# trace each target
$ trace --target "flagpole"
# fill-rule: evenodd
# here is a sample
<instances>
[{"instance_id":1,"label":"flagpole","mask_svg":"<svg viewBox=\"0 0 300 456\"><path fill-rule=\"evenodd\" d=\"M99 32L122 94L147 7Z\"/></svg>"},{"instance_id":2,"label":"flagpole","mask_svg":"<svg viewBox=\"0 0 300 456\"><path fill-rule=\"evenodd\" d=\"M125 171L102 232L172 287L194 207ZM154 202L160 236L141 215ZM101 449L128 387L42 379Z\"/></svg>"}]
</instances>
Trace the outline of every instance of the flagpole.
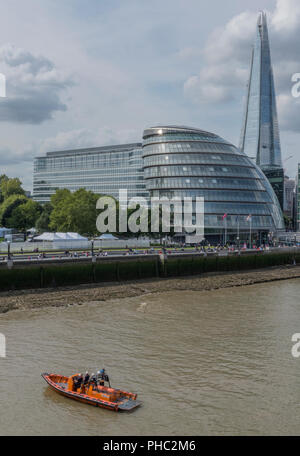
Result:
<instances>
[{"instance_id":1,"label":"flagpole","mask_svg":"<svg viewBox=\"0 0 300 456\"><path fill-rule=\"evenodd\" d=\"M227 239L227 214L226 212L223 216L224 226L224 246L226 245Z\"/></svg>"},{"instance_id":2,"label":"flagpole","mask_svg":"<svg viewBox=\"0 0 300 456\"><path fill-rule=\"evenodd\" d=\"M250 216L250 249L252 249L252 216Z\"/></svg>"},{"instance_id":3,"label":"flagpole","mask_svg":"<svg viewBox=\"0 0 300 456\"><path fill-rule=\"evenodd\" d=\"M237 236L239 251L240 249L240 223L239 216L237 216L238 232L238 236Z\"/></svg>"}]
</instances>

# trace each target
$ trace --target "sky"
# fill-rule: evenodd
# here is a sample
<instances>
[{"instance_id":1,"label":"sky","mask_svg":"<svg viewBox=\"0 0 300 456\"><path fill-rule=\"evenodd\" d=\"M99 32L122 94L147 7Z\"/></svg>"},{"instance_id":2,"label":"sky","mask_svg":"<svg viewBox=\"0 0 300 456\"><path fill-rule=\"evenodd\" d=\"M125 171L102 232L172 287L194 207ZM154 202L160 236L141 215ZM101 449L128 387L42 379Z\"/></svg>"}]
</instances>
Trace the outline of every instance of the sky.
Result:
<instances>
[{"instance_id":1,"label":"sky","mask_svg":"<svg viewBox=\"0 0 300 456\"><path fill-rule=\"evenodd\" d=\"M32 190L33 158L44 154L48 151L142 141L143 128L160 124L186 125L214 132L238 146L242 122L252 46L255 39L257 17L260 10L267 12L284 166L288 175L295 178L297 164L300 160L300 98L291 97L292 75L300 72L300 0L176 0L38 0L0 0L0 72L6 76L6 98L0 98L0 173L19 177L27 190Z\"/></svg>"}]
</instances>

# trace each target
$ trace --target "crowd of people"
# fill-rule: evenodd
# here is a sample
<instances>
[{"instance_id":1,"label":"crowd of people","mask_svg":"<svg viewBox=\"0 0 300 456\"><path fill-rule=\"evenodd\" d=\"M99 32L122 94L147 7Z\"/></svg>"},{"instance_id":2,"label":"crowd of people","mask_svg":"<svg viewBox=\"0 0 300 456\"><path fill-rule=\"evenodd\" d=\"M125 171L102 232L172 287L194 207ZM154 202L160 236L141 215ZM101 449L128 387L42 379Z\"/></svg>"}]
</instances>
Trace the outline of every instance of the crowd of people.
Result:
<instances>
[{"instance_id":1,"label":"crowd of people","mask_svg":"<svg viewBox=\"0 0 300 456\"><path fill-rule=\"evenodd\" d=\"M38 248L34 249L31 255L25 256L26 252L25 253L21 247L19 254L23 256L18 258L30 260L47 258L54 259L93 257L104 257L116 255L123 255L127 256L136 255L167 254L167 255L182 253L203 253L201 254L214 253L221 254L227 252L245 251L246 250L267 251L275 247L279 248L290 247L290 246L283 243L276 243L272 242L266 243L260 243L256 241L250 244L249 242L231 243L221 244L223 243L214 244L206 243L202 243L192 246L184 244L180 245L173 245L157 246L145 249L140 249L128 247L117 251L111 250L105 250L101 248L97 250L87 251L82 251L66 250L60 253L55 252L51 253L39 252ZM1 261L5 261L9 257L3 256ZM15 254L10 254L10 258L15 257Z\"/></svg>"},{"instance_id":2,"label":"crowd of people","mask_svg":"<svg viewBox=\"0 0 300 456\"><path fill-rule=\"evenodd\" d=\"M100 369L96 374L94 373L90 374L87 370L85 374L86 375L78 374L77 376L73 377L73 387L76 392L79 388L80 390L84 387L87 388L91 385L96 388L99 386L104 386L107 381L110 387L110 381L109 377L106 372L105 369Z\"/></svg>"}]
</instances>

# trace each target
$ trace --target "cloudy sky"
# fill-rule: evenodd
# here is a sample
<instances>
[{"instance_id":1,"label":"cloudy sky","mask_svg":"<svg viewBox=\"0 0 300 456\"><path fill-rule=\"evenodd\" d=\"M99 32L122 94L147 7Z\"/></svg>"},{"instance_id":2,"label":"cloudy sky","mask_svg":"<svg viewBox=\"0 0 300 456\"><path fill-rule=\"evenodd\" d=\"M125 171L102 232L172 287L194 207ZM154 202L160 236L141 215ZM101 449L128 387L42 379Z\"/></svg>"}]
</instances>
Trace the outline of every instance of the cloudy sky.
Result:
<instances>
[{"instance_id":1,"label":"cloudy sky","mask_svg":"<svg viewBox=\"0 0 300 456\"><path fill-rule=\"evenodd\" d=\"M215 132L238 145L241 126L252 45L254 41L258 10L267 10L278 106L283 159L293 157L285 162L287 173L294 177L296 173L296 164L300 159L300 99L291 97L292 74L300 72L300 0L171 0L25 0L0 0L0 70L7 78L7 98L0 98L0 173L21 177L26 189L32 189L33 157L51 150L77 147L94 146L141 140L144 127L161 123L188 125Z\"/></svg>"}]
</instances>

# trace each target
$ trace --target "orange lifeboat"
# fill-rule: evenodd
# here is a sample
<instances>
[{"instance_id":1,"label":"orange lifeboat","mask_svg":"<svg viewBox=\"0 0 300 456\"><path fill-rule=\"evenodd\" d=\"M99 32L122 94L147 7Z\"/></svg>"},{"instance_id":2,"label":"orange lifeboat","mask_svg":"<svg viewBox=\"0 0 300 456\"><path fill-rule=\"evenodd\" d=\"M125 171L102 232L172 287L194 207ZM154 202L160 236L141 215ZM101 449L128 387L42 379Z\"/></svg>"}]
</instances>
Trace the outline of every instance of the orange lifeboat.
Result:
<instances>
[{"instance_id":1,"label":"orange lifeboat","mask_svg":"<svg viewBox=\"0 0 300 456\"><path fill-rule=\"evenodd\" d=\"M116 411L130 411L141 405L141 401L137 401L137 394L129 392L103 385L97 385L93 383L88 383L79 387L76 386L76 381L75 381L79 374L75 374L69 377L56 374L43 373L41 376L47 382L49 386L57 392L67 397L92 405Z\"/></svg>"}]
</instances>

